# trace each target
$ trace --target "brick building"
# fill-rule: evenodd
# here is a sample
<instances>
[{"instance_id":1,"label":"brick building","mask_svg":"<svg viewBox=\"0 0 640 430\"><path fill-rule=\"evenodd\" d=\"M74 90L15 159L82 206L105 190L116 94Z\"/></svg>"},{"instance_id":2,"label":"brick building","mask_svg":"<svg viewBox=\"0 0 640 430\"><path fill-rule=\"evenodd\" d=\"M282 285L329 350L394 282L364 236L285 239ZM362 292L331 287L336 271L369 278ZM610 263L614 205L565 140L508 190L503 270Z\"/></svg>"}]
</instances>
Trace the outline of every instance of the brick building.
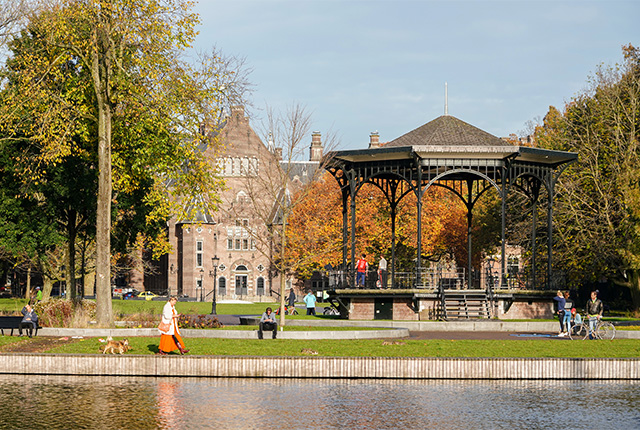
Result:
<instances>
[{"instance_id":1,"label":"brick building","mask_svg":"<svg viewBox=\"0 0 640 430\"><path fill-rule=\"evenodd\" d=\"M219 134L223 149L215 153L213 147L205 150L212 163L216 163L218 173L225 179L226 188L221 193L221 203L218 211L213 213L197 211L193 220L170 220L167 231L174 252L164 257L157 263L157 273L145 275L144 289L162 293L175 294L210 302L213 297L214 276L216 274L217 300L234 299L253 301L273 301L278 298L279 286L279 274L272 270L270 262L274 246L267 231L269 224L278 221L273 219L275 198L283 192L280 183L295 187L295 183L304 183L310 179L318 166L323 151L320 133L313 132L309 161L286 162L282 160L282 149L274 147L270 141L267 146L251 127L242 106L234 106ZM212 263L214 256L219 259L215 270Z\"/></svg>"}]
</instances>

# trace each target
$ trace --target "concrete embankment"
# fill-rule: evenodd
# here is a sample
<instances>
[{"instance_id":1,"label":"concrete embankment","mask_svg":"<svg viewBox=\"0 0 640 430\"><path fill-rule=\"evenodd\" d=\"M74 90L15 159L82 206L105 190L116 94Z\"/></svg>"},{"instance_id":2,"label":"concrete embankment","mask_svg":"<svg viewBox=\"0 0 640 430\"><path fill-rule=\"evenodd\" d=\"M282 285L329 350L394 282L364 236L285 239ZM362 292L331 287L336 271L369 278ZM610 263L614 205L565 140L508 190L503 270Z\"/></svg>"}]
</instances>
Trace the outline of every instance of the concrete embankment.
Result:
<instances>
[{"instance_id":1,"label":"concrete embankment","mask_svg":"<svg viewBox=\"0 0 640 430\"><path fill-rule=\"evenodd\" d=\"M217 356L148 356L136 355L110 356L98 355L2 354L0 358L0 373L19 374L75 375L104 376L143 376L160 377L164 376L246 378L288 378L405 379L473 379L556 380L569 379L592 380L640 380L640 359L548 358L384 358L358 357L353 358L337 357L239 357Z\"/></svg>"}]
</instances>

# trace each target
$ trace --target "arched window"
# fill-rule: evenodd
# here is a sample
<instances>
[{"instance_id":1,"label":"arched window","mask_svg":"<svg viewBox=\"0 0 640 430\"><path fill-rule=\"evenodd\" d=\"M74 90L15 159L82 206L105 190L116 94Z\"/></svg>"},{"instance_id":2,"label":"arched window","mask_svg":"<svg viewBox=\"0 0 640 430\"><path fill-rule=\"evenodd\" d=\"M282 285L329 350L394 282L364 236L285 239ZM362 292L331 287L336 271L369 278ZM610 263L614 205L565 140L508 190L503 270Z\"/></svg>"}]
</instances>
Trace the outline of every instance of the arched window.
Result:
<instances>
[{"instance_id":1,"label":"arched window","mask_svg":"<svg viewBox=\"0 0 640 430\"><path fill-rule=\"evenodd\" d=\"M264 285L265 285L264 278L262 277L258 277L257 280L257 284L256 293L258 296L262 296L265 294L265 290Z\"/></svg>"},{"instance_id":2,"label":"arched window","mask_svg":"<svg viewBox=\"0 0 640 430\"><path fill-rule=\"evenodd\" d=\"M225 296L226 294L226 278L221 276L218 281L218 295Z\"/></svg>"}]
</instances>

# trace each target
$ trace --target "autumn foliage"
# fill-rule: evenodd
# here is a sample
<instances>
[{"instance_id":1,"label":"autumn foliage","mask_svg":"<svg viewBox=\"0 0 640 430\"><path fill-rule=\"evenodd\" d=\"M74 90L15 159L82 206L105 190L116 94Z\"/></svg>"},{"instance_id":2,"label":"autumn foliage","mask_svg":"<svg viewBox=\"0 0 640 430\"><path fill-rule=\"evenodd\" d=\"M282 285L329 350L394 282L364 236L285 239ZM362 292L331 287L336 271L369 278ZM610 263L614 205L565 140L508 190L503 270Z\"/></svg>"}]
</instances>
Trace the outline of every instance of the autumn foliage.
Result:
<instances>
[{"instance_id":1,"label":"autumn foliage","mask_svg":"<svg viewBox=\"0 0 640 430\"><path fill-rule=\"evenodd\" d=\"M329 264L335 267L340 265L342 260L342 227L343 223L342 200L339 186L333 178L327 174L313 184L307 196L295 209L290 218L288 234L288 254L292 261L297 261L297 273L303 277ZM423 197L422 226L422 257L436 262L445 257L455 260L458 265L465 265L467 260L466 208L456 196L443 188L431 187ZM385 255L389 260L392 244L391 211L386 198L378 188L366 183L359 191L356 200L356 252L374 256ZM415 193L408 193L398 205L396 221L396 259L398 269L409 269L414 263L417 246L417 214ZM348 210L347 223L351 225L350 214Z\"/></svg>"}]
</instances>

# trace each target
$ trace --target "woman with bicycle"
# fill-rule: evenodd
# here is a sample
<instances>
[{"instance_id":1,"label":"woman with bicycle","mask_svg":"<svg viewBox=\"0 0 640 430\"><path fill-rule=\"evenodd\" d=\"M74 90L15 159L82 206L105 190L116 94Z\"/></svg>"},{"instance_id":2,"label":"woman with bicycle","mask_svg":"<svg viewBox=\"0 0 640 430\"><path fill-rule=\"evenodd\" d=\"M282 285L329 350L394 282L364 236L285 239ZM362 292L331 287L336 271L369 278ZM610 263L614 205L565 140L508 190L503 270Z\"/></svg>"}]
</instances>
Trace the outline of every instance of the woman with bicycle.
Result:
<instances>
[{"instance_id":1,"label":"woman with bicycle","mask_svg":"<svg viewBox=\"0 0 640 430\"><path fill-rule=\"evenodd\" d=\"M592 339L596 337L592 334L596 328L597 322L602 318L603 312L603 304L601 300L597 298L597 291L592 291L591 296L586 305L586 312L589 324L589 338Z\"/></svg>"}]
</instances>

